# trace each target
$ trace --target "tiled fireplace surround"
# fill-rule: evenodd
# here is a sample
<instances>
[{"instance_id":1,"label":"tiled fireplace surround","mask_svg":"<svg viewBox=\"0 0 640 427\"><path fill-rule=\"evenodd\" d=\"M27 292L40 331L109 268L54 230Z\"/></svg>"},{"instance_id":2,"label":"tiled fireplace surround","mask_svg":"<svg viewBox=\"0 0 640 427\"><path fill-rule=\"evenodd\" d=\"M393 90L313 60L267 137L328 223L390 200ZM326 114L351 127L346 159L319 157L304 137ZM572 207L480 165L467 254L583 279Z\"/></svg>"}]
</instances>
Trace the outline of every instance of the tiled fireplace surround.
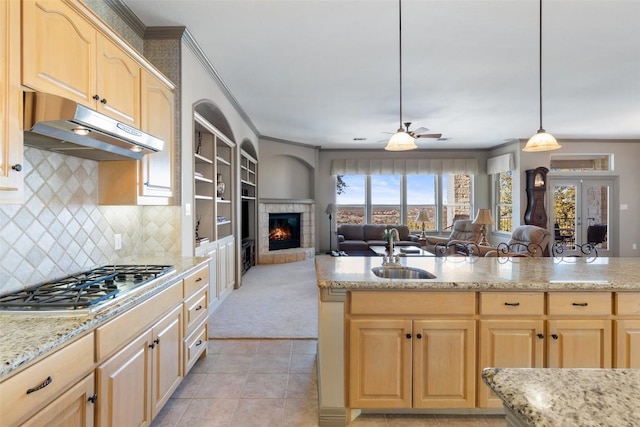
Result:
<instances>
[{"instance_id":1,"label":"tiled fireplace surround","mask_svg":"<svg viewBox=\"0 0 640 427\"><path fill-rule=\"evenodd\" d=\"M260 199L258 207L258 264L275 264L299 261L315 256L315 201L306 199L299 200L279 199ZM269 251L269 243L268 239L269 229L269 213L301 213L301 243L299 248L285 249L281 250Z\"/></svg>"}]
</instances>

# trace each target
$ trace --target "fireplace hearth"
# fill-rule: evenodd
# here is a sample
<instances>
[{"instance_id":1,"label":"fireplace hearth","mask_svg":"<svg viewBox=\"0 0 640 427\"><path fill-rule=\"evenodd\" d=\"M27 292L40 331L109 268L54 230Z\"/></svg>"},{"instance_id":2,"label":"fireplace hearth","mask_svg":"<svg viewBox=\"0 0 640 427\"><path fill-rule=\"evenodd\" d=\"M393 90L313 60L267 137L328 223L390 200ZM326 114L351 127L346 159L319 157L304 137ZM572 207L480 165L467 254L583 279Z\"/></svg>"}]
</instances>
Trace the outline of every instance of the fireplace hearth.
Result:
<instances>
[{"instance_id":1,"label":"fireplace hearth","mask_svg":"<svg viewBox=\"0 0 640 427\"><path fill-rule=\"evenodd\" d=\"M294 248L300 247L301 243L300 235L301 229L301 213L269 213L269 251Z\"/></svg>"}]
</instances>

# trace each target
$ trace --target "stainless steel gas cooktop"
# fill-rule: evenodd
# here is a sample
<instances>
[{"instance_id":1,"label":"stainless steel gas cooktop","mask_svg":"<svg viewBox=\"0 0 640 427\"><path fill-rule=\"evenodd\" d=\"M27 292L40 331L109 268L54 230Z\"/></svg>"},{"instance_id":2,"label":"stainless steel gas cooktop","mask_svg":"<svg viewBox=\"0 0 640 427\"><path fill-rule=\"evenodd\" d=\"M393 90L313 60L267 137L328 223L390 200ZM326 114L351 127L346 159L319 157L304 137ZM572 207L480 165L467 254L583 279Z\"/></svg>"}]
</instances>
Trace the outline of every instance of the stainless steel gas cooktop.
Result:
<instances>
[{"instance_id":1,"label":"stainless steel gas cooktop","mask_svg":"<svg viewBox=\"0 0 640 427\"><path fill-rule=\"evenodd\" d=\"M12 293L0 297L0 310L25 311L78 310L94 309L111 299L141 285L146 284L175 269L173 266L161 265L108 265L81 273L68 276L61 279L37 285L31 288Z\"/></svg>"}]
</instances>

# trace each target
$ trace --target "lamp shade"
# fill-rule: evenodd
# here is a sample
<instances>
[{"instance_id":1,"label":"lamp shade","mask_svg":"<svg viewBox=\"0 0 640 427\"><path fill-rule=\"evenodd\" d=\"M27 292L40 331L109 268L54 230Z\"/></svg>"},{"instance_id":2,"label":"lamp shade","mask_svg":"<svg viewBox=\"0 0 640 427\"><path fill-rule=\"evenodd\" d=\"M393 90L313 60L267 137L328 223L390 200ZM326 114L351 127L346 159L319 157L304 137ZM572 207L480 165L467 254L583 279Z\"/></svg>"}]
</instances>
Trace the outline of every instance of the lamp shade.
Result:
<instances>
[{"instance_id":1,"label":"lamp shade","mask_svg":"<svg viewBox=\"0 0 640 427\"><path fill-rule=\"evenodd\" d=\"M490 209L479 209L475 218L472 224L488 225L492 225L493 221Z\"/></svg>"},{"instance_id":2,"label":"lamp shade","mask_svg":"<svg viewBox=\"0 0 640 427\"><path fill-rule=\"evenodd\" d=\"M398 130L390 139L385 148L385 150L390 151L405 151L412 150L417 148L414 137L413 137L406 132L399 128Z\"/></svg>"},{"instance_id":3,"label":"lamp shade","mask_svg":"<svg viewBox=\"0 0 640 427\"><path fill-rule=\"evenodd\" d=\"M429 221L429 218L427 210L428 209L422 208L419 212L415 220L417 222L424 222Z\"/></svg>"},{"instance_id":4,"label":"lamp shade","mask_svg":"<svg viewBox=\"0 0 640 427\"><path fill-rule=\"evenodd\" d=\"M528 152L538 152L555 150L561 148L561 146L553 136L545 131L544 129L541 129L529 139L527 143L523 149L523 151Z\"/></svg>"},{"instance_id":5,"label":"lamp shade","mask_svg":"<svg viewBox=\"0 0 640 427\"><path fill-rule=\"evenodd\" d=\"M329 203L326 208L325 211L326 214L332 214L336 212L336 209L334 204L333 203Z\"/></svg>"}]
</instances>

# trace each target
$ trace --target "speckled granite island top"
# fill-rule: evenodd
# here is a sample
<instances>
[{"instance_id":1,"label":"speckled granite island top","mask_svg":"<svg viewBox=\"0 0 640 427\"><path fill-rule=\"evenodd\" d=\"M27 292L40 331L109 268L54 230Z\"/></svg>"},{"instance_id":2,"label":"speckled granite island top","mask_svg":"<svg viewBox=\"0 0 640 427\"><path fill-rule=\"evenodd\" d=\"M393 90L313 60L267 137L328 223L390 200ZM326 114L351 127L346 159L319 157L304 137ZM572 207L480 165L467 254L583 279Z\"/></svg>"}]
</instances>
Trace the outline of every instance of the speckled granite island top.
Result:
<instances>
[{"instance_id":1,"label":"speckled granite island top","mask_svg":"<svg viewBox=\"0 0 640 427\"><path fill-rule=\"evenodd\" d=\"M143 257L121 262L121 264L158 264L175 266L175 271L165 274L152 283L143 285L93 313L63 314L29 314L25 312L0 313L0 379L17 369L50 351L56 349L72 339L92 329L160 292L176 281L178 277L208 262L209 258L203 257L181 257L173 255L152 257Z\"/></svg>"},{"instance_id":2,"label":"speckled granite island top","mask_svg":"<svg viewBox=\"0 0 640 427\"><path fill-rule=\"evenodd\" d=\"M599 258L587 260L587 258L544 258L412 257L401 258L401 265L424 269L435 275L436 279L423 279L419 280L379 278L372 273L371 268L382 265L382 257L358 257L354 256L334 257L321 255L316 257L316 271L318 287L332 289L424 289L467 290L610 290L627 291L640 290L640 258Z\"/></svg>"},{"instance_id":3,"label":"speckled granite island top","mask_svg":"<svg viewBox=\"0 0 640 427\"><path fill-rule=\"evenodd\" d=\"M483 372L483 379L492 390L503 400L505 407L523 426L560 426L564 427L575 426L585 427L592 426L630 427L640 425L640 370L630 369L551 369L485 368Z\"/></svg>"}]
</instances>

